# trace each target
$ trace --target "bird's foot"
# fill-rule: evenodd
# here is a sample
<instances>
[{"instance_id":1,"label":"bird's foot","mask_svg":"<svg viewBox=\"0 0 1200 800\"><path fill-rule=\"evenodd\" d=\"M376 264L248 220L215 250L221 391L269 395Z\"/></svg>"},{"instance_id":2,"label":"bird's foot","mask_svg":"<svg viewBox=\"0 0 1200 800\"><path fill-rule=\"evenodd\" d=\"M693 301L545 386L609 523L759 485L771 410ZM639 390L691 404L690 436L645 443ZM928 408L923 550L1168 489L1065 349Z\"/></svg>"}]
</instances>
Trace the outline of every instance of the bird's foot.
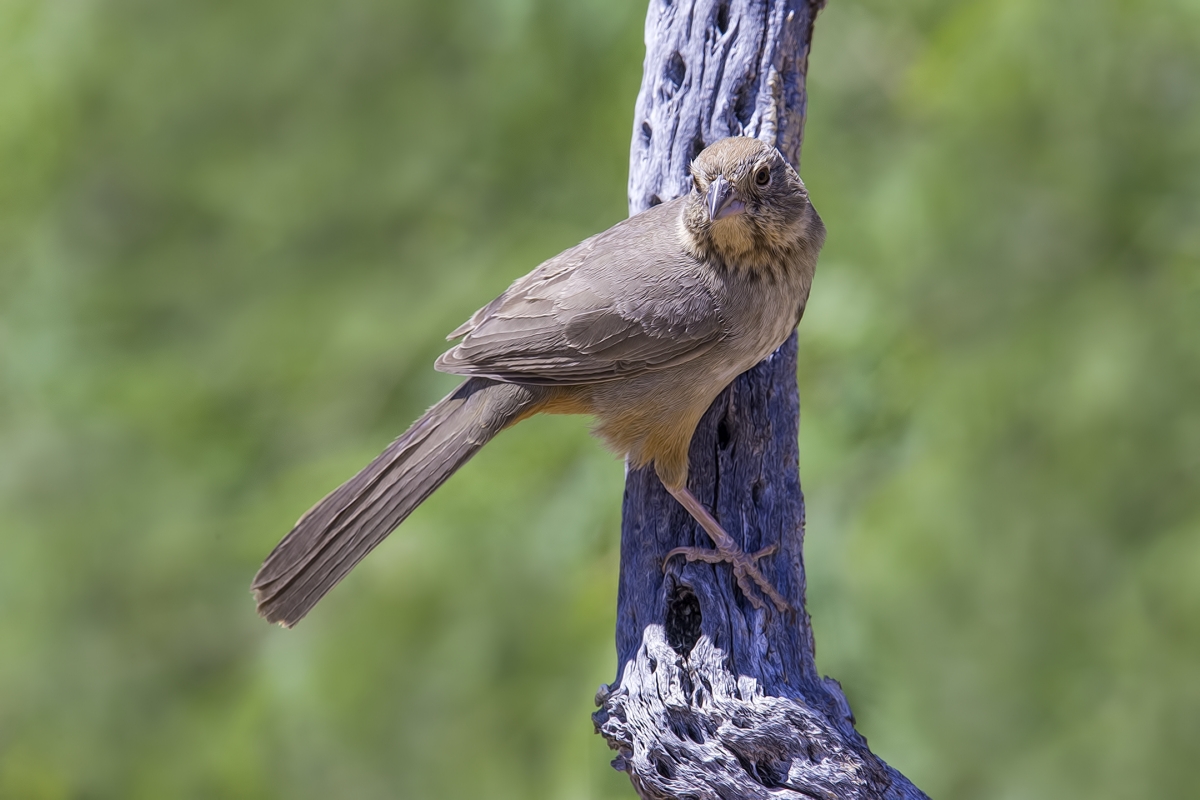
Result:
<instances>
[{"instance_id":1,"label":"bird's foot","mask_svg":"<svg viewBox=\"0 0 1200 800\"><path fill-rule=\"evenodd\" d=\"M778 546L773 544L751 555L747 555L686 487L671 488L667 485L668 490L710 536L716 548L712 550L695 547L681 547L671 550L664 559L663 566L674 556L681 555L690 561L700 560L709 563L730 562L740 589L754 607L761 610L766 607L761 599L751 588L751 581L770 599L781 613L791 608L787 602L757 568L756 561L775 552Z\"/></svg>"},{"instance_id":2,"label":"bird's foot","mask_svg":"<svg viewBox=\"0 0 1200 800\"><path fill-rule=\"evenodd\" d=\"M756 562L765 556L773 554L778 549L775 543L752 554L748 554L736 546L730 547L721 547L719 543L716 549L711 549L696 547L679 547L670 551L664 559L664 567L670 559L676 556L682 556L688 561L701 561L712 564L727 563L731 565L739 587L753 606L758 609L765 609L765 604L751 588L751 582L758 586L759 590L769 598L780 612L788 610L789 605L769 581L764 577L756 566Z\"/></svg>"}]
</instances>

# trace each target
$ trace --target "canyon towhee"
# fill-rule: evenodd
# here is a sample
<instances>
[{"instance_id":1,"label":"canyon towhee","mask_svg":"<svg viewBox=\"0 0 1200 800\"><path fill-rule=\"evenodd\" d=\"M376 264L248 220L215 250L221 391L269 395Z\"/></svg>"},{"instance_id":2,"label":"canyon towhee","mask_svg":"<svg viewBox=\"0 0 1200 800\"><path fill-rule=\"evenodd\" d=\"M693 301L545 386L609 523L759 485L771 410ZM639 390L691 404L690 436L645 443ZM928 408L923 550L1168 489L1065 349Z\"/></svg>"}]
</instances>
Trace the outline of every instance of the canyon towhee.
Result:
<instances>
[{"instance_id":1,"label":"canyon towhee","mask_svg":"<svg viewBox=\"0 0 1200 800\"><path fill-rule=\"evenodd\" d=\"M665 487L710 535L717 549L678 548L665 556L731 563L742 591L757 608L765 606L749 585L752 581L782 611L787 604L754 564L774 548L746 555L686 487L689 444L702 414L731 381L774 351L796 326L804 309L825 230L798 175L775 148L751 138L727 138L703 150L692 163L693 191L628 219L541 264L448 336L463 339L436 361L437 370L470 377L427 412L373 462L307 512L267 558L252 584L260 615L289 628L444 481L501 430L535 413L588 413L596 419L595 434L634 468L652 464Z\"/></svg>"}]
</instances>

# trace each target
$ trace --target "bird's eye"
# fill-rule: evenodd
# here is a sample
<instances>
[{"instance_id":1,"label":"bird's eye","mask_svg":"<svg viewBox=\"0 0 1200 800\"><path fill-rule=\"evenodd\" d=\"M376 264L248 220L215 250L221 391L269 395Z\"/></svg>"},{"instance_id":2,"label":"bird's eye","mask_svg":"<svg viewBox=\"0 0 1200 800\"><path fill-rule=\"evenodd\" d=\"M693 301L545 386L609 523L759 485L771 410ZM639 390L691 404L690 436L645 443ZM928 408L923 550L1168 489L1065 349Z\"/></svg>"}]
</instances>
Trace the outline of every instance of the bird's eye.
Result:
<instances>
[{"instance_id":1,"label":"bird's eye","mask_svg":"<svg viewBox=\"0 0 1200 800\"><path fill-rule=\"evenodd\" d=\"M697 193L702 193L702 189L700 180L699 176L695 175L693 177L693 184L695 189Z\"/></svg>"},{"instance_id":2,"label":"bird's eye","mask_svg":"<svg viewBox=\"0 0 1200 800\"><path fill-rule=\"evenodd\" d=\"M755 181L758 186L766 186L770 181L770 169L766 166L761 166L755 173Z\"/></svg>"}]
</instances>

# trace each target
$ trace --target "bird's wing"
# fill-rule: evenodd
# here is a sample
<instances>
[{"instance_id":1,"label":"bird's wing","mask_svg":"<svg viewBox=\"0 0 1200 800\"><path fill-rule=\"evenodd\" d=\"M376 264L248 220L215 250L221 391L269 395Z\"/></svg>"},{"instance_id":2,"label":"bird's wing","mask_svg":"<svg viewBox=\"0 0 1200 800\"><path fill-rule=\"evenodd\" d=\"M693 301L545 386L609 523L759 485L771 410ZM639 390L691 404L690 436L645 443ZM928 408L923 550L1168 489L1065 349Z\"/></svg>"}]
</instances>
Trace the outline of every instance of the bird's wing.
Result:
<instances>
[{"instance_id":1,"label":"bird's wing","mask_svg":"<svg viewBox=\"0 0 1200 800\"><path fill-rule=\"evenodd\" d=\"M600 382L672 366L696 358L725 336L726 328L705 267L680 248L676 223L680 208L677 200L625 221L546 262L519 280L450 336L465 336L462 342L440 357L435 366L443 372L489 377L503 381L538 384L575 384Z\"/></svg>"}]
</instances>

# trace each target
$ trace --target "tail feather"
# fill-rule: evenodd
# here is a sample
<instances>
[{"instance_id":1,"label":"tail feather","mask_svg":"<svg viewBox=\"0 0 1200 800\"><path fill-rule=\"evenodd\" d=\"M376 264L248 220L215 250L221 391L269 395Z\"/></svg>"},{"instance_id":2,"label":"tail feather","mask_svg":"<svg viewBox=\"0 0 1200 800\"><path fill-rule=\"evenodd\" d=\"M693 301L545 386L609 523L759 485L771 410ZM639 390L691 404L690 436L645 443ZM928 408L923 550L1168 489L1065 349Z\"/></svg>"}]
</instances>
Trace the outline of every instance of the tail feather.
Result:
<instances>
[{"instance_id":1,"label":"tail feather","mask_svg":"<svg viewBox=\"0 0 1200 800\"><path fill-rule=\"evenodd\" d=\"M543 400L545 389L497 382L482 378L471 378L433 407L368 466L309 510L267 558L251 585L261 616L289 628L305 616L312 607L426 498L505 426L534 411Z\"/></svg>"}]
</instances>

